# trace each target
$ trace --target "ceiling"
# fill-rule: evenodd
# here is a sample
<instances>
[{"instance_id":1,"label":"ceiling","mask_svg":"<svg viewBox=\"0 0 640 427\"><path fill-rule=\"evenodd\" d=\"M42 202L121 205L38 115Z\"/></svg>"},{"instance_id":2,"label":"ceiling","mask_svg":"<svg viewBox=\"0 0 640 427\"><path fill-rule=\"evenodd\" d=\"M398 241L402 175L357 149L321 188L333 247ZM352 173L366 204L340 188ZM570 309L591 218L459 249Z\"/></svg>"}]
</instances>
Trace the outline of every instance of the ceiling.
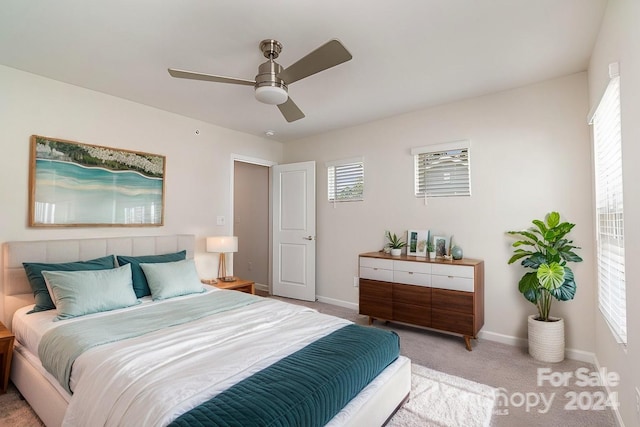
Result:
<instances>
[{"instance_id":1,"label":"ceiling","mask_svg":"<svg viewBox=\"0 0 640 427\"><path fill-rule=\"evenodd\" d=\"M109 0L2 0L0 7L0 64L243 132L264 137L267 130L276 132L271 138L285 142L461 99L517 87L586 70L607 0L273 0L269 2L242 0ZM255 101L253 87L173 78L166 72L169 67L254 80L258 65L266 60L258 48L259 42L272 37L284 45L278 61L285 68L332 38L338 38L353 55L353 60L289 85L289 94L307 117L288 124L276 107Z\"/></svg>"}]
</instances>

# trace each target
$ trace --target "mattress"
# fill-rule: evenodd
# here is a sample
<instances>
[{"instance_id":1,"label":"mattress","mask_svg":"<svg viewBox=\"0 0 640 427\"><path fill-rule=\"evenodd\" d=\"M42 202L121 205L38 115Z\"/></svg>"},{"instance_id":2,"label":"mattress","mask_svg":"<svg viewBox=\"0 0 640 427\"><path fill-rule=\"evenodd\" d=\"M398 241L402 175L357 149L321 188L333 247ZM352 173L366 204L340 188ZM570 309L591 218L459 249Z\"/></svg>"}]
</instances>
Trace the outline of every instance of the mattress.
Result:
<instances>
[{"instance_id":1,"label":"mattress","mask_svg":"<svg viewBox=\"0 0 640 427\"><path fill-rule=\"evenodd\" d=\"M83 420L91 420L91 424L109 425L123 419L130 425L165 425L182 413L191 409L242 380L306 346L315 340L351 323L343 319L325 315L311 309L271 299L263 299L258 303L177 326L170 335L163 331L127 340L127 344L115 343L91 349L76 359L72 372L70 384L74 394L70 399L64 423L70 425L83 425ZM198 298L198 294L157 302L146 299L143 304L111 312L104 312L62 322L54 322L55 312L43 312L26 315L29 306L17 311L13 324L16 337L25 353L37 354L40 341L46 332L68 322L82 322L83 318L97 318L140 309L149 304L170 304L172 300ZM120 381L123 370L128 373L127 383ZM141 380L143 375L152 382L153 388ZM204 374L200 368L203 364L209 367ZM207 292L235 292L211 289ZM357 407L358 401L349 404L352 408ZM389 369L387 375L392 375L393 369Z\"/></svg>"}]
</instances>

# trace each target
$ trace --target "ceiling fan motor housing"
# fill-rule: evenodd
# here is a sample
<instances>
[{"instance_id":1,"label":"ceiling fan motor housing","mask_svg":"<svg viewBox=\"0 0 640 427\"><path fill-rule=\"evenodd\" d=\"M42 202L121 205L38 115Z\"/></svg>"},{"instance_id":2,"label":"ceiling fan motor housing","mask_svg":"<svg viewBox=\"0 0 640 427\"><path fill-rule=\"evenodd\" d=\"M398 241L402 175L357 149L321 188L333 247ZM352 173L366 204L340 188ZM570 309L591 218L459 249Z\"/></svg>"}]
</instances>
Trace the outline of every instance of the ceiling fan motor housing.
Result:
<instances>
[{"instance_id":1,"label":"ceiling fan motor housing","mask_svg":"<svg viewBox=\"0 0 640 427\"><path fill-rule=\"evenodd\" d=\"M262 102L273 105L278 105L287 101L288 97L288 87L282 79L277 78L277 75L283 70L282 66L274 61L279 55L282 49L282 44L276 40L270 39L266 39L261 42L259 47L265 57L270 59L259 66L258 73L255 78L255 98Z\"/></svg>"},{"instance_id":2,"label":"ceiling fan motor housing","mask_svg":"<svg viewBox=\"0 0 640 427\"><path fill-rule=\"evenodd\" d=\"M275 105L281 104L287 101L288 97L288 90L287 86L283 80L276 77L283 69L279 64L272 60L269 60L259 66L258 73L255 78L255 95L258 100L264 103Z\"/></svg>"}]
</instances>

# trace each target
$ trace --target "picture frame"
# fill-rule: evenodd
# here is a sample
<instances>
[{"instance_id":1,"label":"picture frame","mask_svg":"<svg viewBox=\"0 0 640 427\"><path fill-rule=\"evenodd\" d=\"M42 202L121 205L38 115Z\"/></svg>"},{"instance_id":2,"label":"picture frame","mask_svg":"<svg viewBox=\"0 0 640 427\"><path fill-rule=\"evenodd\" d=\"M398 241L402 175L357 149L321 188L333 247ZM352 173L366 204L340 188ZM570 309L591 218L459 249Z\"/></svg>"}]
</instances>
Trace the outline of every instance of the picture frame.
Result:
<instances>
[{"instance_id":1,"label":"picture frame","mask_svg":"<svg viewBox=\"0 0 640 427\"><path fill-rule=\"evenodd\" d=\"M441 258L446 256L449 254L450 238L449 236L433 236L433 245L435 249L436 255L437 258Z\"/></svg>"},{"instance_id":2,"label":"picture frame","mask_svg":"<svg viewBox=\"0 0 640 427\"><path fill-rule=\"evenodd\" d=\"M164 222L165 176L166 156L83 143L36 135L31 135L29 189L29 227L124 226L162 226Z\"/></svg>"},{"instance_id":3,"label":"picture frame","mask_svg":"<svg viewBox=\"0 0 640 427\"><path fill-rule=\"evenodd\" d=\"M423 257L427 255L427 242L428 230L407 230L407 255L412 256L421 256Z\"/></svg>"}]
</instances>

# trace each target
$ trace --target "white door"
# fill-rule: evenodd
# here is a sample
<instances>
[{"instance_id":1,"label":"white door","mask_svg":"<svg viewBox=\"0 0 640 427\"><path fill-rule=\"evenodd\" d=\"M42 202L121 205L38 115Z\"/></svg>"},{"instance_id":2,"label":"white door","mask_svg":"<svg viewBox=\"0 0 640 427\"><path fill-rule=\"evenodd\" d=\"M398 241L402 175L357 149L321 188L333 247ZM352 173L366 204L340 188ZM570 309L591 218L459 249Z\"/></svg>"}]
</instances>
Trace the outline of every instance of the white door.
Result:
<instances>
[{"instance_id":1,"label":"white door","mask_svg":"<svg viewBox=\"0 0 640 427\"><path fill-rule=\"evenodd\" d=\"M315 161L290 164L272 166L272 205L273 209L272 222L273 235L272 258L272 291L274 295L310 301L315 301L316 296L315 289L316 220L315 215Z\"/></svg>"}]
</instances>

